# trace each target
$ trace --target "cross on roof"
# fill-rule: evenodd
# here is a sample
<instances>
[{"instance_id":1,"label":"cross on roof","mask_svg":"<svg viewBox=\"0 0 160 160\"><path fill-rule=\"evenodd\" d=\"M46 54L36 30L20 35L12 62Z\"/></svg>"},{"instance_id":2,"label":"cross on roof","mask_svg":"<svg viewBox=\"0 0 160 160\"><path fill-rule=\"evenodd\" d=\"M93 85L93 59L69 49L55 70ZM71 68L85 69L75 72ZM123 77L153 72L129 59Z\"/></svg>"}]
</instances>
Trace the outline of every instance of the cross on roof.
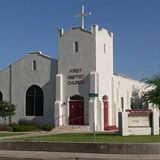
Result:
<instances>
[{"instance_id":1,"label":"cross on roof","mask_svg":"<svg viewBox=\"0 0 160 160\"><path fill-rule=\"evenodd\" d=\"M74 16L77 17L81 17L81 28L84 29L84 20L85 16L90 16L91 14L91 12L87 13L84 11L84 6L82 5L81 9L81 13L77 15Z\"/></svg>"}]
</instances>

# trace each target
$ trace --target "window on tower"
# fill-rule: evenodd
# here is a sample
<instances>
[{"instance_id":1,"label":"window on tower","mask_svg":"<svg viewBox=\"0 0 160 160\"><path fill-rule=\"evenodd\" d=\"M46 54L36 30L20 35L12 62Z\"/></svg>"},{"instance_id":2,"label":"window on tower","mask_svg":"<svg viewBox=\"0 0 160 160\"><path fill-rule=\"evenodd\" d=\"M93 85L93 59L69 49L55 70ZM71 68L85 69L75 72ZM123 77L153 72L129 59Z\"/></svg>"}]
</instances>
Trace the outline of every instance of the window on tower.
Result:
<instances>
[{"instance_id":1,"label":"window on tower","mask_svg":"<svg viewBox=\"0 0 160 160\"><path fill-rule=\"evenodd\" d=\"M104 53L106 53L106 44L104 42Z\"/></svg>"},{"instance_id":2,"label":"window on tower","mask_svg":"<svg viewBox=\"0 0 160 160\"><path fill-rule=\"evenodd\" d=\"M73 52L78 52L78 41L75 41L73 44Z\"/></svg>"},{"instance_id":3,"label":"window on tower","mask_svg":"<svg viewBox=\"0 0 160 160\"><path fill-rule=\"evenodd\" d=\"M36 61L34 61L36 60L32 61L32 71L36 71Z\"/></svg>"}]
</instances>

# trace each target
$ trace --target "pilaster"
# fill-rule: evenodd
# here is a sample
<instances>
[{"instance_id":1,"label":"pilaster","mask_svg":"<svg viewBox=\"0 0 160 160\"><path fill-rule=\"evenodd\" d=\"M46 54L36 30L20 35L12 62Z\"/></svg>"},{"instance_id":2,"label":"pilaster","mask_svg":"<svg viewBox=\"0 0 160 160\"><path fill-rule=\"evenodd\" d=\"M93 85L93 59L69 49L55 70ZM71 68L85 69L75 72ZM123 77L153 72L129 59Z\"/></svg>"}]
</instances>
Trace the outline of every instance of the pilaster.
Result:
<instances>
[{"instance_id":1,"label":"pilaster","mask_svg":"<svg viewBox=\"0 0 160 160\"><path fill-rule=\"evenodd\" d=\"M62 108L63 102L62 103L63 97L63 76L62 74L58 74L57 76L56 74L56 97L55 106L54 115L54 119L55 127L62 126L63 124L63 120L64 116L62 112Z\"/></svg>"},{"instance_id":2,"label":"pilaster","mask_svg":"<svg viewBox=\"0 0 160 160\"><path fill-rule=\"evenodd\" d=\"M99 89L98 84L99 83L98 78L98 73L96 72L91 72L90 75L90 93L89 108L89 125L91 130L95 129L96 130L100 130L101 126L98 122L99 121L98 118L100 118L100 110L98 110L98 107L100 107L99 104L98 93Z\"/></svg>"},{"instance_id":3,"label":"pilaster","mask_svg":"<svg viewBox=\"0 0 160 160\"><path fill-rule=\"evenodd\" d=\"M155 108L152 113L152 134L155 135L159 135L159 111L155 111L157 110Z\"/></svg>"}]
</instances>

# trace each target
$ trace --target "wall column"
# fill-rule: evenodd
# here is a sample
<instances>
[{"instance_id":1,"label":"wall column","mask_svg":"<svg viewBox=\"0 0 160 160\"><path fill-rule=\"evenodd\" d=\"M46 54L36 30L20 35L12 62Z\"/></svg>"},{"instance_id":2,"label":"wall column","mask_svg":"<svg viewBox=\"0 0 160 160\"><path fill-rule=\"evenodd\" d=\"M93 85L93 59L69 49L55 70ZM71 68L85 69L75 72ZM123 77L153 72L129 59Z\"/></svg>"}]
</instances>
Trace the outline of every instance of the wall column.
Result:
<instances>
[{"instance_id":1,"label":"wall column","mask_svg":"<svg viewBox=\"0 0 160 160\"><path fill-rule=\"evenodd\" d=\"M129 135L128 126L128 113L126 112L119 112L119 131L122 136L128 136Z\"/></svg>"},{"instance_id":2,"label":"wall column","mask_svg":"<svg viewBox=\"0 0 160 160\"><path fill-rule=\"evenodd\" d=\"M64 115L62 115L63 113L62 114L62 109L63 101L62 103L63 97L63 75L61 74L57 74L56 77L56 99L55 103L54 116L54 121L55 127L62 126L63 124Z\"/></svg>"},{"instance_id":3,"label":"wall column","mask_svg":"<svg viewBox=\"0 0 160 160\"><path fill-rule=\"evenodd\" d=\"M100 116L100 111L99 113L100 108L98 111L98 107L101 107L97 105L99 105L98 95L99 89L98 91L99 85L98 87L99 82L98 77L98 73L96 72L91 72L90 75L90 93L89 108L89 125L91 130L93 130L95 127L95 130L100 130L101 126L98 122L99 117L100 118L99 114Z\"/></svg>"},{"instance_id":4,"label":"wall column","mask_svg":"<svg viewBox=\"0 0 160 160\"><path fill-rule=\"evenodd\" d=\"M155 135L159 135L159 109L158 111L155 109L153 109L152 116L152 134Z\"/></svg>"}]
</instances>

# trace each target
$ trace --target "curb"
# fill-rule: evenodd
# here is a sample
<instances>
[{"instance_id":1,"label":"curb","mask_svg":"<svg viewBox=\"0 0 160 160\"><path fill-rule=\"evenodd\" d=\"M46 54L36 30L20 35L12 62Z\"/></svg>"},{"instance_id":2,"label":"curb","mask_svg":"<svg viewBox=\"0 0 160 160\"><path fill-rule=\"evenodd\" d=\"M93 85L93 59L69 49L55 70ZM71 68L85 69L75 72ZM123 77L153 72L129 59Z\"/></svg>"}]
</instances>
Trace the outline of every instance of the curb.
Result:
<instances>
[{"instance_id":1,"label":"curb","mask_svg":"<svg viewBox=\"0 0 160 160\"><path fill-rule=\"evenodd\" d=\"M1 141L0 144L0 150L6 150L25 151L38 151L57 152L66 152L85 153L92 153L111 154L160 154L160 143L148 143L134 144L136 143L130 144L119 144L95 143L75 143L55 142L21 142L5 141Z\"/></svg>"}]
</instances>

